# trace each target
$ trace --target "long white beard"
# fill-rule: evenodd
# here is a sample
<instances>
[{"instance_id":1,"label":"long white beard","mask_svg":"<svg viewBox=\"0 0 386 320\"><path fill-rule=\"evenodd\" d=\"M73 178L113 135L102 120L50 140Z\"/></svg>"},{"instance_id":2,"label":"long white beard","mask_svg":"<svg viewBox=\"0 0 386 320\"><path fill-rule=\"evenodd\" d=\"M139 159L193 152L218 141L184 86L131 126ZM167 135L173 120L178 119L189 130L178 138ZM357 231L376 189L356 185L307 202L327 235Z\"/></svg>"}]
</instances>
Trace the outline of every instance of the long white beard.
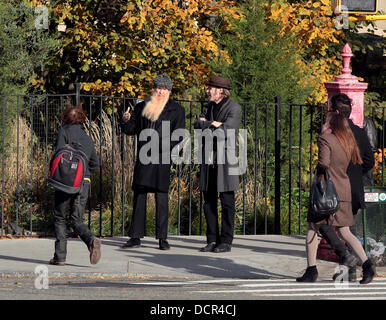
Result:
<instances>
[{"instance_id":1,"label":"long white beard","mask_svg":"<svg viewBox=\"0 0 386 320\"><path fill-rule=\"evenodd\" d=\"M157 121L160 115L163 110L169 99L170 93L163 95L158 95L154 93L153 92L150 99L147 103L143 110L142 115L148 119L153 122Z\"/></svg>"}]
</instances>

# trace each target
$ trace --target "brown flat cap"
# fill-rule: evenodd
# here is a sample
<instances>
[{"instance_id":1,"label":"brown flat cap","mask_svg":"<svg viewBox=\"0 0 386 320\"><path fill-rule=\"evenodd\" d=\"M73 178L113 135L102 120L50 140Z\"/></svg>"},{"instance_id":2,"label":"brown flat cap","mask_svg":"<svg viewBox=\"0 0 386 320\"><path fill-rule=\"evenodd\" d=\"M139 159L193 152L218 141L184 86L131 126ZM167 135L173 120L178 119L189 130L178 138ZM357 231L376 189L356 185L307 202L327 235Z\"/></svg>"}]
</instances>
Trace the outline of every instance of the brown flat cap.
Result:
<instances>
[{"instance_id":1,"label":"brown flat cap","mask_svg":"<svg viewBox=\"0 0 386 320\"><path fill-rule=\"evenodd\" d=\"M216 76L211 76L209 81L208 86L216 87L218 88L222 88L230 90L230 80L227 78Z\"/></svg>"}]
</instances>

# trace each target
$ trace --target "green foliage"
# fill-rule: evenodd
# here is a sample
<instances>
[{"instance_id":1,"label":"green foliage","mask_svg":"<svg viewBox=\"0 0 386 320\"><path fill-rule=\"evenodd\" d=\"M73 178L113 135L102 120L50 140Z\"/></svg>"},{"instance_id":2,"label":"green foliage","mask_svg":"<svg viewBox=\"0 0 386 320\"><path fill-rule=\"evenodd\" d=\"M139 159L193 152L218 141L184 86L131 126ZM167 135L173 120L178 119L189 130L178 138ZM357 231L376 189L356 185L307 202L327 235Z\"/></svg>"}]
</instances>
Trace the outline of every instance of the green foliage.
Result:
<instances>
[{"instance_id":1,"label":"green foliage","mask_svg":"<svg viewBox=\"0 0 386 320\"><path fill-rule=\"evenodd\" d=\"M292 224L290 233L298 233L297 217L299 209L302 228L300 232L304 231L307 203L308 199L305 193L307 189L310 171L310 141L306 139L311 131L311 109L298 105L293 105L291 115L288 103L299 104L304 103L313 88L302 81L307 75L297 62L299 58L295 44L295 34L289 34L285 37L277 37L280 27L273 21L265 20L264 2L259 0L248 0L243 3L241 10L243 15L241 19L233 21L233 28L225 35L217 34L221 39L221 44L228 52L231 62L217 60L212 62L212 67L216 74L230 77L232 85L232 96L235 100L249 102L243 105L243 115L242 126L248 130L248 171L245 177L245 183L247 191L245 202L245 217L244 217L242 195L238 197L235 232L243 233L243 219L246 223L246 233L253 233L255 229L257 233L273 232L274 196L274 183L275 163L274 159L275 117L275 111L274 98L279 95L286 104L281 109L281 175L284 179L281 185L282 202L282 233L288 232L289 208L290 203ZM253 191L253 181L255 170L257 178L257 198L249 198ZM291 199L288 187L288 178L290 169L292 173L292 188ZM289 165L289 156L290 148L292 152L291 169ZM250 102L266 102L266 105L259 105ZM299 206L299 192L301 196L301 210ZM289 145L290 130L292 135L291 145ZM265 195L265 183L268 193ZM256 153L256 170L254 165ZM299 174L299 164L302 168ZM299 125L302 120L302 129Z\"/></svg>"},{"instance_id":2,"label":"green foliage","mask_svg":"<svg viewBox=\"0 0 386 320\"><path fill-rule=\"evenodd\" d=\"M32 85L32 81L36 75L36 68L43 72L45 66L50 59L50 54L56 47L58 43L53 36L43 29L36 29L35 24L36 16L32 7L30 7L26 1L12 1L0 0L0 38L1 47L0 52L0 94L25 94Z\"/></svg>"},{"instance_id":3,"label":"green foliage","mask_svg":"<svg viewBox=\"0 0 386 320\"><path fill-rule=\"evenodd\" d=\"M1 45L0 52L0 94L25 94L32 86L37 70L44 71L44 67L50 59L50 53L58 44L54 37L44 30L38 29L35 26L36 16L32 7L30 7L26 1L12 1L0 0L0 41ZM3 138L4 144L1 145L2 151L9 143L12 128L16 123L17 105L16 98L8 97L3 97L0 101L0 122L1 126L0 133Z\"/></svg>"},{"instance_id":4,"label":"green foliage","mask_svg":"<svg viewBox=\"0 0 386 320\"><path fill-rule=\"evenodd\" d=\"M260 0L246 0L241 7L243 17L238 20L233 20L233 28L226 34L216 34L221 40L223 48L227 50L231 61L230 65L227 61L216 60L212 63L213 71L231 78L233 97L238 101L245 101L272 102L275 96L280 95L284 101L303 103L306 99L311 89L301 81L304 75L295 62L297 58L293 35L281 38L277 37L280 28L275 22L266 20L264 16L265 12L263 7L264 1Z\"/></svg>"},{"instance_id":5,"label":"green foliage","mask_svg":"<svg viewBox=\"0 0 386 320\"><path fill-rule=\"evenodd\" d=\"M359 22L350 22L349 29L343 29L343 34L339 38L341 47L348 42L354 55L351 60L351 67L354 75L360 77L360 81L366 82L369 84L365 94L365 105L370 106L376 106L385 105L386 101L385 91L386 81L386 69L384 66L384 53L386 49L386 43L384 37L383 37L374 33L377 29L375 21L363 21Z\"/></svg>"}]
</instances>

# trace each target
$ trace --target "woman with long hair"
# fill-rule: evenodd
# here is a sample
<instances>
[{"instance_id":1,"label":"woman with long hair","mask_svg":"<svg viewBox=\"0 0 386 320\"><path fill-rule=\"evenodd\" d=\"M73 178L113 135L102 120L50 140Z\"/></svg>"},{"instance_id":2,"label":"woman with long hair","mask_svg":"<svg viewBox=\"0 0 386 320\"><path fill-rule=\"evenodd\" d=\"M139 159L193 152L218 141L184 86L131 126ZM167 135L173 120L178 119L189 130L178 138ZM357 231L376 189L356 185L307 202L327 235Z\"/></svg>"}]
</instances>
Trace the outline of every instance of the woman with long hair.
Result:
<instances>
[{"instance_id":1,"label":"woman with long hair","mask_svg":"<svg viewBox=\"0 0 386 320\"><path fill-rule=\"evenodd\" d=\"M348 120L342 115L334 111L327 114L326 122L322 129L322 133L319 138L318 145L319 149L317 171L318 175L328 169L331 179L333 182L340 200L340 205L338 211L325 220L313 222L309 214L308 219L308 227L306 241L307 262L308 266L305 273L302 277L295 279L299 282L312 282L316 281L318 274L316 267L316 259L318 244L318 231L331 244L340 259L340 263L349 267L355 266L357 262L356 258L348 252L331 227L334 226L338 229L343 239L348 243L362 263L363 271L363 278L361 284L370 283L375 275L375 267L367 257L363 248L360 242L351 232L349 228L354 222L351 206L351 191L350 182L346 172L350 161L354 164L361 164L362 160L359 149L352 131L349 126Z\"/></svg>"}]
</instances>

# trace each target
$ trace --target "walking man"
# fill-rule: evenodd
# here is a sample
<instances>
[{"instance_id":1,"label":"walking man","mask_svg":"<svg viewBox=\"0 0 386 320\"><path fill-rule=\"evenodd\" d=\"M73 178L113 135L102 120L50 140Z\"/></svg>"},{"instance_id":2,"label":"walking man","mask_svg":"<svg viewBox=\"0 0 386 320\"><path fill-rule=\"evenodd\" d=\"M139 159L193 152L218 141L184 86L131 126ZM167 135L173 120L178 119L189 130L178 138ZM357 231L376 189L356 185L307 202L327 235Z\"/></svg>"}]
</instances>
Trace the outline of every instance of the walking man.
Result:
<instances>
[{"instance_id":1,"label":"walking man","mask_svg":"<svg viewBox=\"0 0 386 320\"><path fill-rule=\"evenodd\" d=\"M177 145L179 141L171 141L172 132L177 129L185 129L185 110L180 104L170 98L173 82L167 74L157 75L154 81L154 89L150 97L149 97L135 106L132 112L128 109L124 114L122 120L122 131L127 134L137 136L137 155L134 169L133 184L134 197L133 212L129 234L130 238L121 248L133 248L140 247L141 243L140 239L145 236L147 193L155 193L156 209L156 239L159 239L159 249L164 250L171 249L167 240L168 228L169 206L168 207L169 195L170 166L171 160L170 155L173 148ZM141 150L148 150L149 144L154 144L155 148L151 148L151 157L147 157L148 152L141 152ZM145 139L140 136L150 134L150 142Z\"/></svg>"},{"instance_id":2,"label":"walking man","mask_svg":"<svg viewBox=\"0 0 386 320\"><path fill-rule=\"evenodd\" d=\"M230 252L234 233L235 201L235 192L239 187L239 176L237 168L237 164L230 162L230 158L228 157L230 146L236 147L236 138L240 126L241 118L241 106L230 98L230 80L226 78L216 76L212 76L208 84L207 92L209 103L206 107L206 111L205 115L195 122L194 127L213 134L213 161L209 160L208 154L205 154L205 159L201 165L200 180L200 189L204 195L204 211L207 227L206 235L207 239L207 245L199 250L203 252ZM221 233L219 229L218 212L217 207L218 193L220 197L222 218ZM203 144L203 150L207 149ZM209 143L205 140L205 144Z\"/></svg>"},{"instance_id":3,"label":"walking man","mask_svg":"<svg viewBox=\"0 0 386 320\"><path fill-rule=\"evenodd\" d=\"M82 130L82 125L87 118L82 106L71 106L64 110L60 116L64 124L57 136L55 153L71 141L80 145L88 161L84 178L83 185L80 192L75 194L70 194L60 190L55 190L54 219L54 223L56 236L54 257L50 259L49 264L61 266L65 265L67 253L67 217L69 214L69 219L76 235L86 244L89 251L90 263L94 264L98 263L101 257L101 240L93 235L89 229L83 222L83 216L89 194L91 183L90 177L92 171L97 169L100 165L92 139Z\"/></svg>"}]
</instances>

